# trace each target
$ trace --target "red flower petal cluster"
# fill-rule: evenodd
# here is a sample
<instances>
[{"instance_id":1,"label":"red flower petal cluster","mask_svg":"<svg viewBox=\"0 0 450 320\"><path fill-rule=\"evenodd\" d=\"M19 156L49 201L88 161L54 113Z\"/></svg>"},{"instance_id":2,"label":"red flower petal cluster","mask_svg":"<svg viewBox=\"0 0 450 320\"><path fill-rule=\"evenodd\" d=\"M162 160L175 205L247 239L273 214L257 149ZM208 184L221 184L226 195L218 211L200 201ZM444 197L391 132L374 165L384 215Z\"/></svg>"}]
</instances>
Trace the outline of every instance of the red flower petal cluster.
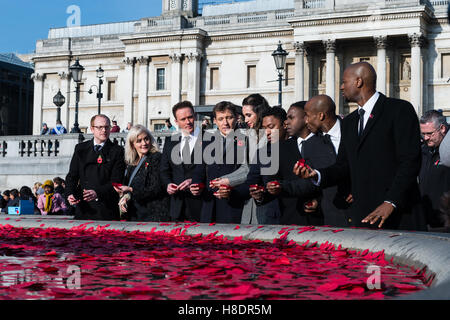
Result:
<instances>
[{"instance_id":1,"label":"red flower petal cluster","mask_svg":"<svg viewBox=\"0 0 450 320\"><path fill-rule=\"evenodd\" d=\"M229 240L216 232L206 235L198 234L194 236L184 235L188 228L197 227L197 223L163 223L159 225L176 226L168 233L155 227L149 232L134 231L128 232L108 229L109 225L90 227L89 222L68 230L53 228L18 228L7 225L0 226L0 299L211 299L386 299L424 289L431 283L432 278L425 278L425 269L417 270L387 262L383 252L374 252L349 250L328 242L319 245L306 242L300 245L287 239L290 232L308 232L320 230L313 227L286 227L280 230L280 236L273 244L259 240L244 240L242 236ZM369 264L379 266L381 273L381 289L370 290L367 285ZM74 266L79 270L79 287L73 287L74 275L67 270Z\"/></svg>"}]
</instances>

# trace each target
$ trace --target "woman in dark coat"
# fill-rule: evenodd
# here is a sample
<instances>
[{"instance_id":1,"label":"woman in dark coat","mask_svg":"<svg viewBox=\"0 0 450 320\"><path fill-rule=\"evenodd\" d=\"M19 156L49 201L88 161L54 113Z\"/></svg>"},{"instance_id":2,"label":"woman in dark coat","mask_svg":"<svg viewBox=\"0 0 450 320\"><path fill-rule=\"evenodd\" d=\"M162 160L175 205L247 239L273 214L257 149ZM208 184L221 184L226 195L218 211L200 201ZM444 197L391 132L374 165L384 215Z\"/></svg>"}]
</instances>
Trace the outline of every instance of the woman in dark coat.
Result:
<instances>
[{"instance_id":1,"label":"woman in dark coat","mask_svg":"<svg viewBox=\"0 0 450 320\"><path fill-rule=\"evenodd\" d=\"M116 191L122 196L119 204L122 218L133 221L170 221L168 196L160 180L159 171L161 156L156 142L148 129L141 125L136 125L131 128L127 136L125 148L125 161L127 165L123 186L115 186Z\"/></svg>"}]
</instances>

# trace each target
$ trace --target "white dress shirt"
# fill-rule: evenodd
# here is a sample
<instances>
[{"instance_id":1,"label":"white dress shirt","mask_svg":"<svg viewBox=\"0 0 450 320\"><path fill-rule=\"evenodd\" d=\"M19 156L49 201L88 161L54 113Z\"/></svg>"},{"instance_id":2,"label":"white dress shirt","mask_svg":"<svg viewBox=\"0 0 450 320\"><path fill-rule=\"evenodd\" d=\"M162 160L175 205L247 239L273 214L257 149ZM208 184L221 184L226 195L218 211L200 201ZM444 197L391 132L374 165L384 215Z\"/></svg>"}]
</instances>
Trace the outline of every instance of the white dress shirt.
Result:
<instances>
[{"instance_id":1,"label":"white dress shirt","mask_svg":"<svg viewBox=\"0 0 450 320\"><path fill-rule=\"evenodd\" d=\"M365 106L358 106L358 112L360 109L364 109L365 113L364 114L364 129L372 113L374 107L380 95L379 92L375 92L375 94L363 105Z\"/></svg>"},{"instance_id":2,"label":"white dress shirt","mask_svg":"<svg viewBox=\"0 0 450 320\"><path fill-rule=\"evenodd\" d=\"M338 120L336 120L336 122L334 126L326 133L324 133L329 135L335 149L336 154L338 153L341 137L341 132L340 121Z\"/></svg>"},{"instance_id":3,"label":"white dress shirt","mask_svg":"<svg viewBox=\"0 0 450 320\"><path fill-rule=\"evenodd\" d=\"M192 152L196 143L198 136L200 132L200 128L196 127L193 133L190 134L189 146L190 150L190 154L192 154ZM185 138L186 136L182 134L180 149L180 155L182 158L182 151L184 147L185 143Z\"/></svg>"},{"instance_id":4,"label":"white dress shirt","mask_svg":"<svg viewBox=\"0 0 450 320\"><path fill-rule=\"evenodd\" d=\"M315 135L312 133L311 133L304 139L300 137L297 138L297 142L300 154L303 156L302 151L302 144L313 136Z\"/></svg>"}]
</instances>

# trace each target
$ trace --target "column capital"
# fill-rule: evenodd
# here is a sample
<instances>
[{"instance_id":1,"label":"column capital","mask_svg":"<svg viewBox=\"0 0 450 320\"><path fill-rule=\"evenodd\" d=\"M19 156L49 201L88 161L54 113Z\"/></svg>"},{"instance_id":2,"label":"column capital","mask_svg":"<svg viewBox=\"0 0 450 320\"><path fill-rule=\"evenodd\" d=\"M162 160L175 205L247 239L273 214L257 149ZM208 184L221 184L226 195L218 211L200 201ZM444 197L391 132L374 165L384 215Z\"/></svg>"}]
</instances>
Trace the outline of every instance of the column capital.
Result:
<instances>
[{"instance_id":1,"label":"column capital","mask_svg":"<svg viewBox=\"0 0 450 320\"><path fill-rule=\"evenodd\" d=\"M177 63L181 62L182 56L182 54L180 53L172 53L168 55L170 56L168 57L173 61L171 62L175 62Z\"/></svg>"},{"instance_id":2,"label":"column capital","mask_svg":"<svg viewBox=\"0 0 450 320\"><path fill-rule=\"evenodd\" d=\"M125 57L127 58L123 59L123 63L128 66L131 66L135 64L136 60L136 58L134 57Z\"/></svg>"},{"instance_id":3,"label":"column capital","mask_svg":"<svg viewBox=\"0 0 450 320\"><path fill-rule=\"evenodd\" d=\"M385 35L381 35L379 36L374 36L374 40L376 44L377 49L386 49L388 42L388 37Z\"/></svg>"},{"instance_id":4,"label":"column capital","mask_svg":"<svg viewBox=\"0 0 450 320\"><path fill-rule=\"evenodd\" d=\"M336 40L332 39L322 40L325 49L327 53L335 53L336 51Z\"/></svg>"},{"instance_id":5,"label":"column capital","mask_svg":"<svg viewBox=\"0 0 450 320\"><path fill-rule=\"evenodd\" d=\"M412 33L414 34L409 34L408 36L411 47L423 47L425 43L425 39L422 33Z\"/></svg>"},{"instance_id":6,"label":"column capital","mask_svg":"<svg viewBox=\"0 0 450 320\"><path fill-rule=\"evenodd\" d=\"M306 46L305 42L301 42L297 41L296 42L292 42L294 43L292 44L295 50L296 54L305 54L307 46Z\"/></svg>"},{"instance_id":7,"label":"column capital","mask_svg":"<svg viewBox=\"0 0 450 320\"><path fill-rule=\"evenodd\" d=\"M148 65L151 60L151 58L147 56L142 56L138 58L137 57L137 62L141 65Z\"/></svg>"},{"instance_id":8,"label":"column capital","mask_svg":"<svg viewBox=\"0 0 450 320\"><path fill-rule=\"evenodd\" d=\"M187 58L189 62L201 61L202 57L203 59L203 54L198 52L191 52L185 56L187 57Z\"/></svg>"},{"instance_id":9,"label":"column capital","mask_svg":"<svg viewBox=\"0 0 450 320\"><path fill-rule=\"evenodd\" d=\"M44 81L46 77L46 74L34 73L31 75L31 79L36 82L37 81Z\"/></svg>"},{"instance_id":10,"label":"column capital","mask_svg":"<svg viewBox=\"0 0 450 320\"><path fill-rule=\"evenodd\" d=\"M64 71L60 72L58 74L61 80L67 80L71 78L71 74L69 73L67 73Z\"/></svg>"}]
</instances>

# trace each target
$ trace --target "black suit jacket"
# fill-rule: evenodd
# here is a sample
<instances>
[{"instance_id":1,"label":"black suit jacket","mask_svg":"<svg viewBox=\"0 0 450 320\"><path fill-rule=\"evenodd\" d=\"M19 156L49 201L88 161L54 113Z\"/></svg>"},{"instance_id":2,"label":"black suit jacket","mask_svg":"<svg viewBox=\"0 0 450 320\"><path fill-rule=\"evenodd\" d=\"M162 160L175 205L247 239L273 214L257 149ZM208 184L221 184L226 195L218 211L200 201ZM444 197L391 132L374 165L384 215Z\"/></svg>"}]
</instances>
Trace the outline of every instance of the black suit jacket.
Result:
<instances>
[{"instance_id":1,"label":"black suit jacket","mask_svg":"<svg viewBox=\"0 0 450 320\"><path fill-rule=\"evenodd\" d=\"M347 176L351 176L351 186L354 202L349 211L352 225L359 227L377 227L378 223L371 226L367 224L362 224L361 220L369 214L385 201L392 201L398 207L383 225L387 229L424 230L425 226L424 217L418 206L420 199L417 178L421 163L420 132L418 117L412 105L407 101L389 98L381 94L365 127L361 137L358 137L358 128L359 116L357 110L346 117L342 123L342 136L336 164L320 171L322 176L322 186L325 187L336 184Z\"/></svg>"},{"instance_id":2,"label":"black suit jacket","mask_svg":"<svg viewBox=\"0 0 450 320\"><path fill-rule=\"evenodd\" d=\"M76 145L75 150L70 165L69 172L66 177L66 196L73 194L76 198L82 200L77 206L75 212L75 218L79 219L100 220L116 220L120 219L118 207L119 196L112 186L112 183L121 183L125 172L124 152L123 148L113 143L108 139L105 143L104 147L98 153L94 151L93 140L86 141ZM93 190L97 193L98 201L85 202L82 198L83 189L88 190Z\"/></svg>"},{"instance_id":3,"label":"black suit jacket","mask_svg":"<svg viewBox=\"0 0 450 320\"><path fill-rule=\"evenodd\" d=\"M191 164L182 164L180 159L176 158L180 154L181 133L178 133L166 138L164 145L160 167L160 176L163 188L167 191L167 186L171 183L178 185L184 181L193 177L195 166L195 160L199 160L199 154L201 157L202 147L202 143L200 134L197 140L193 151L191 154ZM197 217L191 217L195 220L199 222L202 205L202 201L201 197L194 197L189 190L184 191L180 191L170 196L170 215L173 220L176 220L180 218L186 209L186 205L189 208L191 216L197 213Z\"/></svg>"},{"instance_id":4,"label":"black suit jacket","mask_svg":"<svg viewBox=\"0 0 450 320\"><path fill-rule=\"evenodd\" d=\"M263 178L266 186L269 181L278 180L282 187L282 192L279 199L280 203L281 213L280 223L288 225L292 224L301 225L323 225L323 217L320 212L314 213L305 213L304 208L305 203L320 196L320 189L314 186L310 181L301 179L293 173L294 166L299 159L303 157L307 162L310 166L314 167L314 161L321 153L319 148L318 150L320 140L315 135L303 143L303 156L300 153L296 138L289 139L280 143L279 161L279 168L278 173L275 177L266 176Z\"/></svg>"}]
</instances>

